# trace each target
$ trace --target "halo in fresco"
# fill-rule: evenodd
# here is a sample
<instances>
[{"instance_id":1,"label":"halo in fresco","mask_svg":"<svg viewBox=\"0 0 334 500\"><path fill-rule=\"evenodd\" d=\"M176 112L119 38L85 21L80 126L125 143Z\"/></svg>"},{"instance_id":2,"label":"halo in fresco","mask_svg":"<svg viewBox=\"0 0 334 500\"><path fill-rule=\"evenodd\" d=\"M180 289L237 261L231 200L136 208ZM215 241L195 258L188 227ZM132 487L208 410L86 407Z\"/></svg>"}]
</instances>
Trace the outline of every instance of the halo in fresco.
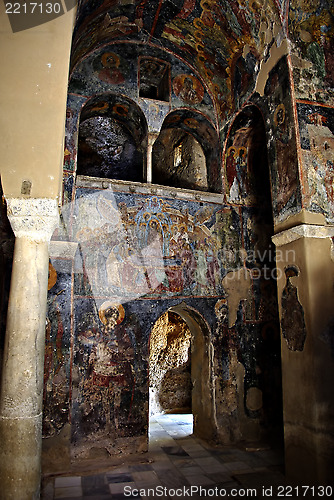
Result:
<instances>
[{"instance_id":1,"label":"halo in fresco","mask_svg":"<svg viewBox=\"0 0 334 500\"><path fill-rule=\"evenodd\" d=\"M124 307L120 304L118 304L108 301L107 301L103 303L99 309L99 317L101 321L105 326L107 323L106 315L105 314L108 309L114 309L118 311L118 317L116 321L116 324L121 324L124 319L125 315Z\"/></svg>"},{"instance_id":2,"label":"halo in fresco","mask_svg":"<svg viewBox=\"0 0 334 500\"><path fill-rule=\"evenodd\" d=\"M187 74L182 74L175 77L173 81L173 90L176 96L180 98L183 101L188 104L196 104L200 103L203 99L204 95L204 89L202 85L194 76Z\"/></svg>"}]
</instances>

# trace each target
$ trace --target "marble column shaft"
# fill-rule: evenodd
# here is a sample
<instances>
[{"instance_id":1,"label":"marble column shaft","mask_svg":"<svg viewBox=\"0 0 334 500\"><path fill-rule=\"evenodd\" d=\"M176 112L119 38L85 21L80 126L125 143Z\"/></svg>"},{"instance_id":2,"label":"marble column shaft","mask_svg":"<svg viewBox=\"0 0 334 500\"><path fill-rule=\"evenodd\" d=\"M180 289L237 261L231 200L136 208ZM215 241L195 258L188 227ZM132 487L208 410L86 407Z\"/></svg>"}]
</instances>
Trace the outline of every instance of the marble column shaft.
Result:
<instances>
[{"instance_id":1,"label":"marble column shaft","mask_svg":"<svg viewBox=\"0 0 334 500\"><path fill-rule=\"evenodd\" d=\"M42 416L46 307L49 257L48 244L58 220L58 208L55 200L41 199L12 199L7 201L9 219L16 237L7 318L0 401L0 500L25 500L38 499L40 494L42 425Z\"/></svg>"}]
</instances>

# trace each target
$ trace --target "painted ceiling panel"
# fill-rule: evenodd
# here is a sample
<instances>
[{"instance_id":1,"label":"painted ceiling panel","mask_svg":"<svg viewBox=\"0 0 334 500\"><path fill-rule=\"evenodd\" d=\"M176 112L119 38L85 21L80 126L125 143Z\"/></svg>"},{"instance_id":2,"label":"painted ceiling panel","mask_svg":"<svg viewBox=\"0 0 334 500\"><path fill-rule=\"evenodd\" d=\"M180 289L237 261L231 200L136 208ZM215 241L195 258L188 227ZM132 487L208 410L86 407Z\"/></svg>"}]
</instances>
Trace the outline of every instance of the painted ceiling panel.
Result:
<instances>
[{"instance_id":1,"label":"painted ceiling panel","mask_svg":"<svg viewBox=\"0 0 334 500\"><path fill-rule=\"evenodd\" d=\"M259 54L263 49L263 41L261 37L263 23L274 22L281 26L280 15L284 10L284 0L277 2L273 0L82 0L79 4L77 21L74 33L71 63L72 70L91 52L114 43L122 42L126 62L126 45L135 43L141 46L141 51L147 55L154 49L164 50L169 55L189 66L200 79L214 99L218 115L223 118L238 104L238 100L231 90L234 86L235 71L244 73L239 81L246 82L246 87L241 89L242 94L251 92L254 87L258 67L256 63L260 58Z\"/></svg>"}]
</instances>

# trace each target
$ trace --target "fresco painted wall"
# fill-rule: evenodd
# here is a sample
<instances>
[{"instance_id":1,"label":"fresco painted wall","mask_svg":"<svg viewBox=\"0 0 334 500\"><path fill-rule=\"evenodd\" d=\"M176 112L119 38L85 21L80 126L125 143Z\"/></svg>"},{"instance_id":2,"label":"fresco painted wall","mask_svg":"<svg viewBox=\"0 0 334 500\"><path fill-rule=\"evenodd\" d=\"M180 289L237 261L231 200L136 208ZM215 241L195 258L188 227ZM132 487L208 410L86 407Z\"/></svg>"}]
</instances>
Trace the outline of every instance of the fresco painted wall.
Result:
<instances>
[{"instance_id":1,"label":"fresco painted wall","mask_svg":"<svg viewBox=\"0 0 334 500\"><path fill-rule=\"evenodd\" d=\"M297 143L293 109L291 87L287 60L284 56L275 67L270 71L265 89L265 94L268 100L268 108L270 121L268 146L270 174L272 190L272 198L274 218L275 223L283 221L290 215L298 213L302 207L302 199L300 183L299 161L297 151Z\"/></svg>"},{"instance_id":2,"label":"fresco painted wall","mask_svg":"<svg viewBox=\"0 0 334 500\"><path fill-rule=\"evenodd\" d=\"M121 449L125 452L145 449L147 437L149 336L155 321L171 307L183 303L197 311L207 323L213 348L213 370L217 377L217 415L221 415L218 432L221 440L235 440L246 432L247 424L241 432L240 414L263 430L274 422L266 399L271 397L273 382L268 356L274 356L278 370L279 364L277 305L275 301L275 280L265 278L261 269L274 257L268 253L254 253L258 230L255 207L227 207L215 194L213 200L204 204L194 198L186 200L179 198L129 192L128 186L105 190L97 187L98 181L94 181L95 190L85 182L81 188L79 178L72 212L64 205L63 218L70 240L78 244L72 268L66 260L51 259L56 281L49 291L49 320L47 342L47 363L45 396L48 408L44 423L45 435L51 432L58 433L70 419L72 458L110 456ZM249 292L239 304L236 321L229 324L228 313L222 321L221 304L229 305L230 299L222 280L228 276L231 283L237 270L247 276ZM236 383L236 367L241 368L243 375ZM234 392L227 409L226 399L232 388ZM73 318L69 342L69 326L70 310ZM225 430L228 421L232 432L227 436ZM279 409L273 413L279 421ZM241 398L241 385L246 399ZM55 398L59 391L63 398Z\"/></svg>"},{"instance_id":3,"label":"fresco painted wall","mask_svg":"<svg viewBox=\"0 0 334 500\"><path fill-rule=\"evenodd\" d=\"M290 2L289 15L289 36L292 41L293 56L292 61L294 84L297 101L297 111L301 146L303 189L303 206L309 211L323 214L327 222L333 222L334 217L333 194L333 125L334 87L334 61L333 57L334 39L334 12L332 3L325 0L319 0L312 2L306 0L303 4L295 1Z\"/></svg>"},{"instance_id":4,"label":"fresco painted wall","mask_svg":"<svg viewBox=\"0 0 334 500\"><path fill-rule=\"evenodd\" d=\"M92 3L82 2L74 35L72 62L72 68L92 50L121 39L124 53L128 50L126 44L136 43L143 46L148 55L162 44L195 71L207 84L213 96L218 115L224 121L229 115L254 89L261 55L271 41L267 39L268 18L278 26L285 21L285 2L273 2L269 0L263 3L251 2L218 0L203 1L164 1L162 5L158 0L125 3L113 2L111 10L110 3L101 1ZM122 72L122 66L120 62L113 80L121 84L118 72ZM121 55L116 49L117 57Z\"/></svg>"},{"instance_id":5,"label":"fresco painted wall","mask_svg":"<svg viewBox=\"0 0 334 500\"><path fill-rule=\"evenodd\" d=\"M77 66L70 78L69 91L84 95L93 95L109 91L115 91L120 94L126 95L140 104L142 100L139 90L141 83L150 80L156 83L160 67L167 64L168 72L167 79L168 85L166 99L161 98L146 104L151 107L149 115L151 115L149 125L152 130L160 130L161 120L171 108L186 106L204 112L215 121L216 117L212 98L194 69L166 51L152 47L148 51L140 45L132 43L124 43L122 44L113 44L94 52ZM141 64L144 56L148 56L151 61L151 66Z\"/></svg>"},{"instance_id":6,"label":"fresco painted wall","mask_svg":"<svg viewBox=\"0 0 334 500\"><path fill-rule=\"evenodd\" d=\"M291 0L289 8L289 15L288 19L289 27L289 37L292 42L292 48L294 56L293 61L293 74L296 85L295 88L297 98L311 100L320 103L334 105L334 61L333 57L334 41L333 33L334 25L333 17L334 13L332 2L325 0L318 0L314 1L306 0L300 2L297 0Z\"/></svg>"},{"instance_id":7,"label":"fresco painted wall","mask_svg":"<svg viewBox=\"0 0 334 500\"><path fill-rule=\"evenodd\" d=\"M71 282L68 278L72 273L72 261L64 259L53 259L49 264L48 296L46 326L46 342L44 368L44 382L43 403L45 409L43 419L43 436L50 437L57 435L69 421L70 409L71 366L70 362L71 346L72 309L71 300Z\"/></svg>"},{"instance_id":8,"label":"fresco painted wall","mask_svg":"<svg viewBox=\"0 0 334 500\"><path fill-rule=\"evenodd\" d=\"M324 214L328 222L334 222L334 160L333 156L334 144L334 118L333 109L334 108L309 102L298 102L297 105L303 167L304 197L304 203L308 210L315 212Z\"/></svg>"}]
</instances>

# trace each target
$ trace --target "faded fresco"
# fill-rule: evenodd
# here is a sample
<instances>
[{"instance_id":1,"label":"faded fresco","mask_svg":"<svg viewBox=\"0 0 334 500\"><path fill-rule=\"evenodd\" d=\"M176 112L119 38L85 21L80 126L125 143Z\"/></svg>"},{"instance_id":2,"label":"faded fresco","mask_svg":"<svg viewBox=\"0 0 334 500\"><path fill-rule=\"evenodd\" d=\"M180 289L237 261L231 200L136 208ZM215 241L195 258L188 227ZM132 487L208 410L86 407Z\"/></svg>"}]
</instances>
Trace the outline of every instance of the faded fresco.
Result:
<instances>
[{"instance_id":1,"label":"faded fresco","mask_svg":"<svg viewBox=\"0 0 334 500\"><path fill-rule=\"evenodd\" d=\"M248 106L235 119L230 130L226 146L225 159L224 163L226 176L226 186L227 202L239 205L248 205L261 204L268 199L268 193L270 192L269 173L269 169L267 157L266 132L264 126L263 119L258 108L254 106ZM266 207L271 214L271 207Z\"/></svg>"},{"instance_id":2,"label":"faded fresco","mask_svg":"<svg viewBox=\"0 0 334 500\"><path fill-rule=\"evenodd\" d=\"M325 106L321 106L306 102L297 104L303 166L304 198L304 203L308 210L324 214L329 223L334 221L334 160L333 156L334 142L334 121L333 108Z\"/></svg>"},{"instance_id":3,"label":"faded fresco","mask_svg":"<svg viewBox=\"0 0 334 500\"><path fill-rule=\"evenodd\" d=\"M184 106L196 109L208 115L212 120L216 120L216 116L212 97L193 68L164 50L152 47L149 52L150 57L146 57L147 53L140 44L112 44L104 49L95 51L78 65L71 76L69 84L69 92L76 94L88 96L109 92L126 95L141 106L152 104L159 109L158 113L151 116L147 112L147 117L151 131L160 130L162 118L172 109ZM149 98L150 103L146 103Z\"/></svg>"},{"instance_id":4,"label":"faded fresco","mask_svg":"<svg viewBox=\"0 0 334 500\"><path fill-rule=\"evenodd\" d=\"M49 312L50 323L47 327L45 396L49 409L44 421L45 435L56 435L71 418L71 444L73 457L82 458L97 453L108 456L123 450L137 451L145 449L148 411L148 379L149 335L155 321L170 307L182 302L202 314L212 332L210 338L214 346L215 371L219 379L218 407L222 405L233 379L234 361L225 351L227 339L232 335L238 353L237 360L245 371L245 390L249 396L242 410L248 418L272 422L267 404L255 408L251 395L258 390L261 397L270 399L272 384L264 374L259 376L256 360L267 371L264 336L270 336L277 321L275 280L263 278L262 268L272 269L275 254L268 247L272 228L257 207L231 207L213 202L204 204L199 201L124 192L77 187L73 207L64 205L62 217L68 237L78 245L73 264L73 274L56 260L50 273ZM235 326L222 331L217 315L221 298L226 296L222 280L239 270L249 277L250 293L240 304ZM68 335L69 307L73 312L70 344ZM73 285L73 298L64 301ZM52 413L58 417L51 421Z\"/></svg>"},{"instance_id":5,"label":"faded fresco","mask_svg":"<svg viewBox=\"0 0 334 500\"><path fill-rule=\"evenodd\" d=\"M71 446L75 457L107 457L121 451L143 451L146 445L148 414L148 385L149 337L154 324L170 307L184 305L205 323L208 346L212 346L212 369L214 374L218 433L221 438L229 425L231 439L240 437L240 415L268 427L280 422L279 388L279 344L276 287L274 276L275 253L270 240L273 230L270 189L272 183L275 221L283 219L299 208L300 200L292 106L286 61L281 62L270 72L264 96L253 95L264 50L272 41L267 38L268 19L278 26L285 21L286 1L266 2L265 6L239 0L196 0L116 2L81 2L74 34L66 126L62 223L54 238L77 243L77 250L66 275L57 268L57 279L49 292L50 325L47 337L48 367L46 371L45 394L49 406L62 415L58 423L45 422L45 434L57 433L69 418L71 422ZM159 168L165 173L168 156L172 167L190 167L186 154L183 163L173 157L181 145L204 163L199 175L206 181L185 185L163 183L157 173ZM188 189L187 193L171 189L158 196L156 186L130 185L130 181L147 182L138 173L147 164L148 138L155 141L152 153L152 181L160 184ZM248 287L233 312L236 318L232 326L229 322L233 298L229 292L240 285ZM54 380L62 386L64 373L69 388L64 393L64 409L56 407ZM265 122L255 105L245 106L251 95L254 102L269 103L270 126ZM66 310L62 302L63 289L73 291ZM273 130L277 141L268 141L268 130ZM67 324L69 316L71 320L69 344ZM110 179L119 180L114 191ZM235 120L227 126L227 122L234 112ZM267 160L267 141L271 149ZM232 282L230 290L224 280Z\"/></svg>"},{"instance_id":6,"label":"faded fresco","mask_svg":"<svg viewBox=\"0 0 334 500\"><path fill-rule=\"evenodd\" d=\"M264 6L254 2L245 6L241 0L186 1L182 0L161 3L157 0L150 1L146 0L130 3L119 3L111 10L108 3L100 0L92 5L82 1L78 15L78 22L74 34L74 43L72 61L72 68L76 68L77 63L93 49L122 40L122 51L112 48L102 49L115 54L110 62L97 57L96 70L102 73L102 77L121 88L127 72L125 61L130 69L132 62L125 54L134 50L135 44L150 42L149 57L159 44L159 39L163 39L163 45L196 71L209 85L219 116L223 119L253 90L257 72L259 67L256 63L258 52L262 52L267 42L263 38L261 27L269 18L279 24L285 17L284 2L267 2ZM91 23L95 16L99 16L100 23ZM186 81L190 91L192 78ZM179 71L179 74L188 74L190 71ZM109 75L109 64L113 74ZM200 100L197 94L196 101ZM248 50L243 50L246 45ZM193 97L190 101L194 103Z\"/></svg>"},{"instance_id":7,"label":"faded fresco","mask_svg":"<svg viewBox=\"0 0 334 500\"><path fill-rule=\"evenodd\" d=\"M289 7L289 36L293 42L292 48L295 54L298 58L295 62L294 67L294 75L296 96L301 99L314 100L320 103L326 103L330 100L333 106L334 88L334 39L333 35L334 23L334 10L333 3L327 0L304 1L292 0Z\"/></svg>"},{"instance_id":8,"label":"faded fresco","mask_svg":"<svg viewBox=\"0 0 334 500\"><path fill-rule=\"evenodd\" d=\"M49 264L48 296L45 339L46 338L44 369L44 387L43 398L44 402L43 423L43 436L48 437L57 435L70 419L70 370L71 318L71 283L70 279L72 268L72 262L67 260L52 259Z\"/></svg>"},{"instance_id":9,"label":"faded fresco","mask_svg":"<svg viewBox=\"0 0 334 500\"><path fill-rule=\"evenodd\" d=\"M108 295L117 297L122 301L139 297L198 296L219 295L222 289L221 282L224 269L220 254L222 250L221 245L216 235L220 213L220 205L201 207L199 203L176 201L150 196L134 197L130 195L108 192L89 192L89 190L78 190L75 208L76 223L73 227L73 232L79 244L83 273L76 275L76 293L80 295Z\"/></svg>"},{"instance_id":10,"label":"faded fresco","mask_svg":"<svg viewBox=\"0 0 334 500\"><path fill-rule=\"evenodd\" d=\"M146 394L145 373L147 369L146 360L142 359L144 352L141 346L141 332L133 319L127 317L123 305L110 301L101 301L97 304L94 300L83 300L77 299L75 303L75 314L76 332L74 348L74 363L73 367L75 379L73 387L75 398L73 402L72 418L76 424L72 430L72 442L80 448L81 441L88 441L93 439L96 447L98 442L109 454L118 453L117 440L125 437L145 435L146 427Z\"/></svg>"},{"instance_id":11,"label":"faded fresco","mask_svg":"<svg viewBox=\"0 0 334 500\"><path fill-rule=\"evenodd\" d=\"M273 135L273 144L269 149L269 161L272 190L273 209L275 222L279 222L283 220L288 216L299 211L302 205L298 163L296 136L293 114L289 76L287 62L284 56L270 73L267 82L265 89L265 93L269 100L270 124Z\"/></svg>"}]
</instances>

